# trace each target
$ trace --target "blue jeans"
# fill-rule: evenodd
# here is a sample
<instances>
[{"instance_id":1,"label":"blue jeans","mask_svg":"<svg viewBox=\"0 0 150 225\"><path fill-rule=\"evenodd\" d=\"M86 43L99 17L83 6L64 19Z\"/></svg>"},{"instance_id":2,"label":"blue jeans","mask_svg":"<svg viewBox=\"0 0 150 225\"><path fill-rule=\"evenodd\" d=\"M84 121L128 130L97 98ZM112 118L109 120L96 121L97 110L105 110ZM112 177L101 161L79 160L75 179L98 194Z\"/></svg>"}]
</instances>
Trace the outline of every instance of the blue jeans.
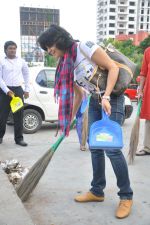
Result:
<instances>
[{"instance_id":1,"label":"blue jeans","mask_svg":"<svg viewBox=\"0 0 150 225\"><path fill-rule=\"evenodd\" d=\"M115 174L117 179L117 185L120 190L119 190L118 194L120 197L120 199L132 199L133 192L130 186L127 164L123 154L121 150L116 149L112 150L107 150L105 151L101 149L90 149L91 153L93 172L93 179L91 183L91 187L90 191L94 194L98 196L104 196L104 191L103 191L106 185L105 170L105 160L104 151L110 160ZM124 97L123 95L117 96L112 95L110 103L111 103L111 112L110 119L111 119L117 122L118 122L121 126L123 121L124 115ZM89 129L93 122L94 122L101 119L101 106L98 102L98 98L96 99L95 97L91 97L89 108Z\"/></svg>"}]
</instances>

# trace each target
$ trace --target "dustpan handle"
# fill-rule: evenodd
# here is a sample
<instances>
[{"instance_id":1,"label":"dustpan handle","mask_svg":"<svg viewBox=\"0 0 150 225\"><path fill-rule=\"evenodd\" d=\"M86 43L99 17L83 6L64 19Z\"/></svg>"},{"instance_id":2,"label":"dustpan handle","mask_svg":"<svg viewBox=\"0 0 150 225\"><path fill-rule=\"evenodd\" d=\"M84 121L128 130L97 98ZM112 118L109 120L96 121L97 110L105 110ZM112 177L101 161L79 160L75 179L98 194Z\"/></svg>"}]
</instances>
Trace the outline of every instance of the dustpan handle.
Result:
<instances>
[{"instance_id":1,"label":"dustpan handle","mask_svg":"<svg viewBox=\"0 0 150 225\"><path fill-rule=\"evenodd\" d=\"M106 113L102 108L102 119L104 120L108 120L109 118L108 114L106 114Z\"/></svg>"},{"instance_id":2,"label":"dustpan handle","mask_svg":"<svg viewBox=\"0 0 150 225\"><path fill-rule=\"evenodd\" d=\"M13 100L15 97L14 93L11 97Z\"/></svg>"}]
</instances>

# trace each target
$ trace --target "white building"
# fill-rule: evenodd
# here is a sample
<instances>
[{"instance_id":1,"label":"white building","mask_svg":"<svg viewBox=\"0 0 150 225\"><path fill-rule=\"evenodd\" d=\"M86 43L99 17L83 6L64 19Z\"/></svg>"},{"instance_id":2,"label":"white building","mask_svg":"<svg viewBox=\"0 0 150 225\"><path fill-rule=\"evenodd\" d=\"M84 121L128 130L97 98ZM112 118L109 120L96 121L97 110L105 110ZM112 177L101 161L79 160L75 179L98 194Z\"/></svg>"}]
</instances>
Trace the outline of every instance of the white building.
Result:
<instances>
[{"instance_id":1,"label":"white building","mask_svg":"<svg viewBox=\"0 0 150 225\"><path fill-rule=\"evenodd\" d=\"M103 41L105 39L111 38L115 38L116 35L123 34L134 34L141 30L144 31L150 32L150 0L97 0L97 42L99 43Z\"/></svg>"}]
</instances>

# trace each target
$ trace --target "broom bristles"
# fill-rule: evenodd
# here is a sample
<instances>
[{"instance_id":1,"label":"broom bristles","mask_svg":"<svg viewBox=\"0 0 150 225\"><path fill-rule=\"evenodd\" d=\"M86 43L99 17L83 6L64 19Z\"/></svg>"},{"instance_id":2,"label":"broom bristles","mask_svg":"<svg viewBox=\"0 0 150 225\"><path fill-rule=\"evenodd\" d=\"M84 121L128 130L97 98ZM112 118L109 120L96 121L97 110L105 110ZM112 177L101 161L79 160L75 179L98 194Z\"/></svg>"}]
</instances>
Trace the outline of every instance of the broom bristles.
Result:
<instances>
[{"instance_id":1,"label":"broom bristles","mask_svg":"<svg viewBox=\"0 0 150 225\"><path fill-rule=\"evenodd\" d=\"M129 164L133 164L135 156L136 153L139 140L139 135L140 123L140 119L138 115L135 120L134 124L132 128L130 140L129 151L128 155L129 159Z\"/></svg>"},{"instance_id":2,"label":"broom bristles","mask_svg":"<svg viewBox=\"0 0 150 225\"><path fill-rule=\"evenodd\" d=\"M26 201L31 192L34 190L39 181L46 169L49 163L50 162L53 155L56 150L65 137L65 136L64 132L53 145L37 162L33 165L29 172L25 177L21 183L16 189L16 191L18 195L22 201ZM70 127L70 129L74 129L73 128L76 122L76 119L74 119Z\"/></svg>"},{"instance_id":3,"label":"broom bristles","mask_svg":"<svg viewBox=\"0 0 150 225\"><path fill-rule=\"evenodd\" d=\"M49 149L32 167L29 172L25 177L20 185L17 187L16 191L18 195L22 201L26 201L31 192L34 190L39 181L46 169L54 153L55 152L51 149Z\"/></svg>"}]
</instances>

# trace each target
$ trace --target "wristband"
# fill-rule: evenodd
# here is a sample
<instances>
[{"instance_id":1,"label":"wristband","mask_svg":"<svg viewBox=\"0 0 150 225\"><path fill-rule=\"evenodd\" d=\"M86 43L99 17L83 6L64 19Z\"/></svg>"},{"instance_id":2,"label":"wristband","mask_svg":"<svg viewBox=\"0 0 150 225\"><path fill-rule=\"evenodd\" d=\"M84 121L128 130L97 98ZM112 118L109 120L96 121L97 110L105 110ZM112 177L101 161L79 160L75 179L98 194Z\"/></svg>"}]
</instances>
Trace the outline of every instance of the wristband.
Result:
<instances>
[{"instance_id":1,"label":"wristband","mask_svg":"<svg viewBox=\"0 0 150 225\"><path fill-rule=\"evenodd\" d=\"M110 96L106 96L104 95L103 94L102 99L106 99L106 100L110 101Z\"/></svg>"}]
</instances>

